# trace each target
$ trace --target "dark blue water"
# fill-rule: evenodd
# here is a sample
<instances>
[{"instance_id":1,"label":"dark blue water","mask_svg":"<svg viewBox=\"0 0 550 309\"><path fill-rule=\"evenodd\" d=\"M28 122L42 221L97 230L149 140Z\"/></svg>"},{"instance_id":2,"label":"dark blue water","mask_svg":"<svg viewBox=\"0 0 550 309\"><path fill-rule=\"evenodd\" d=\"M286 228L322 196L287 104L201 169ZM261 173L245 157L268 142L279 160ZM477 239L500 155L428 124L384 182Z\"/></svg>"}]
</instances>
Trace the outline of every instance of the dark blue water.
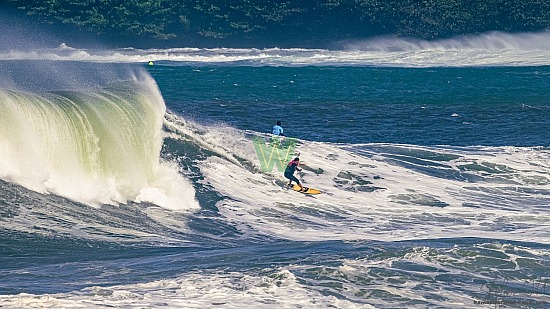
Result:
<instances>
[{"instance_id":1,"label":"dark blue water","mask_svg":"<svg viewBox=\"0 0 550 309\"><path fill-rule=\"evenodd\" d=\"M281 120L288 135L310 140L350 143L368 143L375 142L426 145L494 145L534 146L545 145L550 138L550 67L484 67L462 68L384 68L362 67L227 67L152 66L148 68L160 87L168 108L175 112L205 123L223 122L242 129L267 132L277 120Z\"/></svg>"}]
</instances>

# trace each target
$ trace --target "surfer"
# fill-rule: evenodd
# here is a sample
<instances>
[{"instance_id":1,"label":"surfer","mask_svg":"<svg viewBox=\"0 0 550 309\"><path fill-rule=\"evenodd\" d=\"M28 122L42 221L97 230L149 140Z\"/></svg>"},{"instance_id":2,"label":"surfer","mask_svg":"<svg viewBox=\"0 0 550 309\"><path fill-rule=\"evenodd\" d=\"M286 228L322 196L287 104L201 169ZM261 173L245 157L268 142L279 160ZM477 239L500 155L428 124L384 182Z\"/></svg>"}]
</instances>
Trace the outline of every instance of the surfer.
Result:
<instances>
[{"instance_id":1,"label":"surfer","mask_svg":"<svg viewBox=\"0 0 550 309\"><path fill-rule=\"evenodd\" d=\"M290 180L288 186L291 187L292 185L292 181L295 181L300 188L300 192L304 190L304 188L298 179L293 175L295 171L296 170L300 171L303 170L299 168L299 157L297 157L290 161L285 170L284 173L285 178L289 179Z\"/></svg>"},{"instance_id":2,"label":"surfer","mask_svg":"<svg viewBox=\"0 0 550 309\"><path fill-rule=\"evenodd\" d=\"M272 134L276 136L284 136L283 132L283 128L280 126L282 125L281 121L277 121L276 125L272 127Z\"/></svg>"}]
</instances>

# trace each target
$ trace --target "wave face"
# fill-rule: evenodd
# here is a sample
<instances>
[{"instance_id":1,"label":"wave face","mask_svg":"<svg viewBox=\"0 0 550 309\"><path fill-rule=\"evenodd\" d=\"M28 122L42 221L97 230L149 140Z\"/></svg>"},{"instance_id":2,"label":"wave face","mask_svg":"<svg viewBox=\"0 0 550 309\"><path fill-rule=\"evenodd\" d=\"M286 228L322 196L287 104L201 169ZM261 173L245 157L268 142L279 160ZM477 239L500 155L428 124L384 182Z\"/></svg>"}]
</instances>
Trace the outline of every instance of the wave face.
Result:
<instances>
[{"instance_id":1,"label":"wave face","mask_svg":"<svg viewBox=\"0 0 550 309\"><path fill-rule=\"evenodd\" d=\"M38 192L58 194L87 204L96 205L106 203L123 203L127 201L148 202L171 208L186 208L195 206L193 189L165 164L159 163L159 156L162 145L161 128L166 107L155 82L145 74L141 74L140 80L111 84L99 90L87 91L61 91L41 93L33 93L15 90L0 90L0 176Z\"/></svg>"},{"instance_id":2,"label":"wave face","mask_svg":"<svg viewBox=\"0 0 550 309\"><path fill-rule=\"evenodd\" d=\"M57 48L20 51L11 51L0 53L0 60L53 60L118 63L146 63L150 61L168 61L175 65L203 65L208 64L258 66L378 66L401 67L459 67L482 66L535 66L550 65L550 31L535 33L515 33L491 32L473 36L431 41L415 39L384 37L365 40L346 41L335 43L336 48L332 50L324 49L289 49L271 48L267 49L197 48L141 49L94 50L78 49L62 44Z\"/></svg>"}]
</instances>

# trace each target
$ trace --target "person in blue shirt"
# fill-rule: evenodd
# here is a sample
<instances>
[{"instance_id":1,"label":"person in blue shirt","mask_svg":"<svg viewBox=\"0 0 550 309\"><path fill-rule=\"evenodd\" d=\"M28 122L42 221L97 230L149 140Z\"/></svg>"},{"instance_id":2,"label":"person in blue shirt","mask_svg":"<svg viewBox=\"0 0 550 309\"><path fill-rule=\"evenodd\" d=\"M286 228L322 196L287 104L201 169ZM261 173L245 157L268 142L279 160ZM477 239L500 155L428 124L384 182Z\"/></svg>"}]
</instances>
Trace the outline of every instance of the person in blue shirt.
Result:
<instances>
[{"instance_id":1,"label":"person in blue shirt","mask_svg":"<svg viewBox=\"0 0 550 309\"><path fill-rule=\"evenodd\" d=\"M287 166L285 169L284 173L284 177L290 180L288 186L292 186L292 181L295 181L298 185L300 187L300 191L304 191L304 188L298 179L293 175L295 171L296 170L300 171L303 170L298 167L300 163L299 161L299 157L297 157L291 161Z\"/></svg>"},{"instance_id":2,"label":"person in blue shirt","mask_svg":"<svg viewBox=\"0 0 550 309\"><path fill-rule=\"evenodd\" d=\"M283 132L283 128L281 126L281 121L277 121L276 125L274 127L273 125L272 133L273 135L278 136L284 136Z\"/></svg>"}]
</instances>

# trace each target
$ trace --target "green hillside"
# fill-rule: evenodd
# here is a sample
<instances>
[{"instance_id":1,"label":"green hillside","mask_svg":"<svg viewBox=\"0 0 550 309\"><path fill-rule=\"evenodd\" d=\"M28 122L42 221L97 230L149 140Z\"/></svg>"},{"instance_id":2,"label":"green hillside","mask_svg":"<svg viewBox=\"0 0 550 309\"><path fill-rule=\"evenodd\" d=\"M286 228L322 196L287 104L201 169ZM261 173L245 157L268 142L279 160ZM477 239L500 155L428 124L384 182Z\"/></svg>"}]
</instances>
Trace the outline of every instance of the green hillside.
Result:
<instances>
[{"instance_id":1,"label":"green hillside","mask_svg":"<svg viewBox=\"0 0 550 309\"><path fill-rule=\"evenodd\" d=\"M550 0L527 0L523 1L495 0L333 0L307 1L302 0L280 1L256 0L39 0L8 0L2 5L16 7L42 22L60 26L70 24L81 30L98 34L102 37L113 39L127 37L146 45L156 42L239 42L245 44L295 44L300 41L312 44L323 44L337 40L368 37L375 35L391 35L433 39L495 30L513 32L550 29Z\"/></svg>"}]
</instances>

